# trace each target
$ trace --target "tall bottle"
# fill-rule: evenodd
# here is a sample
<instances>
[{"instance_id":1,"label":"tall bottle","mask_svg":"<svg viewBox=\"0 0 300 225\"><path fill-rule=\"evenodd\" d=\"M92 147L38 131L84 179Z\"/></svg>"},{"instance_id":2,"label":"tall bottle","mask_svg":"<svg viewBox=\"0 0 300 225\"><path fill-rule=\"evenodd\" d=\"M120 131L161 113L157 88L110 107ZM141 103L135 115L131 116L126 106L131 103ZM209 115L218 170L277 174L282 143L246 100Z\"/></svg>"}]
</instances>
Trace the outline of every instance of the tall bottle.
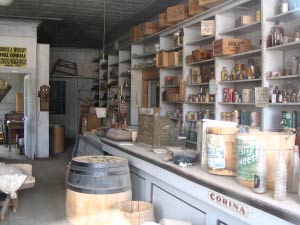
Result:
<instances>
[{"instance_id":1,"label":"tall bottle","mask_svg":"<svg viewBox=\"0 0 300 225\"><path fill-rule=\"evenodd\" d=\"M287 189L289 193L298 193L299 179L299 148L300 147L296 146L294 148L293 154L290 154L289 160L289 164Z\"/></svg>"},{"instance_id":2,"label":"tall bottle","mask_svg":"<svg viewBox=\"0 0 300 225\"><path fill-rule=\"evenodd\" d=\"M281 150L276 169L275 180L274 195L274 199L279 201L283 201L286 200L287 188L287 167L285 159L284 150Z\"/></svg>"},{"instance_id":3,"label":"tall bottle","mask_svg":"<svg viewBox=\"0 0 300 225\"><path fill-rule=\"evenodd\" d=\"M257 193L261 194L266 192L267 173L266 161L265 148L265 147L264 143L261 143L259 148L257 150L258 156L258 160L256 163L255 173L254 176L254 187L253 191L256 193Z\"/></svg>"},{"instance_id":4,"label":"tall bottle","mask_svg":"<svg viewBox=\"0 0 300 225\"><path fill-rule=\"evenodd\" d=\"M284 33L283 29L280 25L279 21L277 21L276 20L275 25L272 30L274 30L274 32L272 38L272 46L276 46L284 44L283 43L283 37Z\"/></svg>"}]
</instances>

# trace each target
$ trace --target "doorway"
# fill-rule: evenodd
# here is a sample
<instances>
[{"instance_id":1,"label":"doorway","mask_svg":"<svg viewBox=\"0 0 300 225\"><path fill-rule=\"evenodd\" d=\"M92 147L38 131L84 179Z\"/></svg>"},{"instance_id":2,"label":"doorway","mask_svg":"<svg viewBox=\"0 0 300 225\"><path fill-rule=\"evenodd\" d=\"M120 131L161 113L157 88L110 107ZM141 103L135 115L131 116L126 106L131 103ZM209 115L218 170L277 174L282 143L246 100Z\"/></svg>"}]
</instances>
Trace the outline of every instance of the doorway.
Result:
<instances>
[{"instance_id":1,"label":"doorway","mask_svg":"<svg viewBox=\"0 0 300 225\"><path fill-rule=\"evenodd\" d=\"M23 159L27 158L19 154L25 154L28 158L32 158L31 143L31 128L34 126L31 120L34 110L33 99L31 96L32 90L32 78L31 74L17 73L0 73L0 95L0 117L0 131L3 135L3 141L0 143L1 145L0 157L14 159Z\"/></svg>"}]
</instances>

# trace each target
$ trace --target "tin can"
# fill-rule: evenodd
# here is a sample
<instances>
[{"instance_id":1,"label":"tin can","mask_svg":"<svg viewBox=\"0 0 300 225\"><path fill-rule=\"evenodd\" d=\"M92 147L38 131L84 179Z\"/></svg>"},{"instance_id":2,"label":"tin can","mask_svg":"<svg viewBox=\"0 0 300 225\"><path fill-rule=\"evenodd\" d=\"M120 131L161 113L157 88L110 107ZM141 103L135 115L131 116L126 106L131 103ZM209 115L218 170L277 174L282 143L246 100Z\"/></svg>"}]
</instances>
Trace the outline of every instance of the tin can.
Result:
<instances>
[{"instance_id":1,"label":"tin can","mask_svg":"<svg viewBox=\"0 0 300 225\"><path fill-rule=\"evenodd\" d=\"M211 112L208 108L206 111L205 109L204 115L204 119L210 119L211 113Z\"/></svg>"},{"instance_id":2,"label":"tin can","mask_svg":"<svg viewBox=\"0 0 300 225\"><path fill-rule=\"evenodd\" d=\"M260 123L260 116L259 112L258 112L254 111L256 112L251 112L250 115L250 125L254 127L259 127Z\"/></svg>"},{"instance_id":3,"label":"tin can","mask_svg":"<svg viewBox=\"0 0 300 225\"><path fill-rule=\"evenodd\" d=\"M240 114L240 121L241 125L248 125L246 126L250 125L250 120L249 122L250 116L250 112L248 111L243 110Z\"/></svg>"},{"instance_id":4,"label":"tin can","mask_svg":"<svg viewBox=\"0 0 300 225\"><path fill-rule=\"evenodd\" d=\"M289 129L296 128L297 116L297 112L295 111L282 111L282 119L281 124L285 130L286 128Z\"/></svg>"},{"instance_id":5,"label":"tin can","mask_svg":"<svg viewBox=\"0 0 300 225\"><path fill-rule=\"evenodd\" d=\"M221 119L222 121L226 121L227 112L226 114L226 112L222 112L221 115Z\"/></svg>"},{"instance_id":6,"label":"tin can","mask_svg":"<svg viewBox=\"0 0 300 225\"><path fill-rule=\"evenodd\" d=\"M253 101L253 90L251 89L243 89L242 92L242 102L245 103L252 103Z\"/></svg>"},{"instance_id":7,"label":"tin can","mask_svg":"<svg viewBox=\"0 0 300 225\"><path fill-rule=\"evenodd\" d=\"M236 103L240 102L239 101L240 96L238 92L234 92L234 102Z\"/></svg>"},{"instance_id":8,"label":"tin can","mask_svg":"<svg viewBox=\"0 0 300 225\"><path fill-rule=\"evenodd\" d=\"M237 122L235 123L240 124L240 112L237 110L236 110L232 112L231 115L231 121L233 122Z\"/></svg>"},{"instance_id":9,"label":"tin can","mask_svg":"<svg viewBox=\"0 0 300 225\"><path fill-rule=\"evenodd\" d=\"M227 112L226 115L226 121L231 121L232 117L231 112Z\"/></svg>"}]
</instances>

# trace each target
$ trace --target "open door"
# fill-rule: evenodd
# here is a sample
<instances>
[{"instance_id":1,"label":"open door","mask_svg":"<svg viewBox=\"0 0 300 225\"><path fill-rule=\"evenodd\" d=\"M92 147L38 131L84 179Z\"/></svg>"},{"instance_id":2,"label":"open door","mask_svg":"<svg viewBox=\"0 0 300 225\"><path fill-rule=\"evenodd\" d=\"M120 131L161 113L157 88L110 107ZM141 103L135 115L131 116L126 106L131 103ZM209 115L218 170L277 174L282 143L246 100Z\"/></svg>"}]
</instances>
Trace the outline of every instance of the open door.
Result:
<instances>
[{"instance_id":1,"label":"open door","mask_svg":"<svg viewBox=\"0 0 300 225\"><path fill-rule=\"evenodd\" d=\"M24 79L24 138L25 154L28 158L32 158L31 151L30 129L30 111L32 106L31 103L31 98L30 94L31 90L31 77L30 75L26 75Z\"/></svg>"}]
</instances>

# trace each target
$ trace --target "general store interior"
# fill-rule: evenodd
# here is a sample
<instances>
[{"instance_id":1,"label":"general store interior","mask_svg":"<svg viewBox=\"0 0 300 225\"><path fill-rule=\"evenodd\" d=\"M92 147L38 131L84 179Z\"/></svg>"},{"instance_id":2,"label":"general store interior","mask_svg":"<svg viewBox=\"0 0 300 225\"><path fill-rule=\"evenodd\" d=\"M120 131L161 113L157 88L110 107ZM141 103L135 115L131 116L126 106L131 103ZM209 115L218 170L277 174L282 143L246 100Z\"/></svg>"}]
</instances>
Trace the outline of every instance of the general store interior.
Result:
<instances>
[{"instance_id":1,"label":"general store interior","mask_svg":"<svg viewBox=\"0 0 300 225\"><path fill-rule=\"evenodd\" d=\"M300 73L300 0L292 0L108 0L0 0L0 224L9 225L213 225L267 224L282 225L300 224L300 165L299 161L300 97L299 79Z\"/></svg>"}]
</instances>

